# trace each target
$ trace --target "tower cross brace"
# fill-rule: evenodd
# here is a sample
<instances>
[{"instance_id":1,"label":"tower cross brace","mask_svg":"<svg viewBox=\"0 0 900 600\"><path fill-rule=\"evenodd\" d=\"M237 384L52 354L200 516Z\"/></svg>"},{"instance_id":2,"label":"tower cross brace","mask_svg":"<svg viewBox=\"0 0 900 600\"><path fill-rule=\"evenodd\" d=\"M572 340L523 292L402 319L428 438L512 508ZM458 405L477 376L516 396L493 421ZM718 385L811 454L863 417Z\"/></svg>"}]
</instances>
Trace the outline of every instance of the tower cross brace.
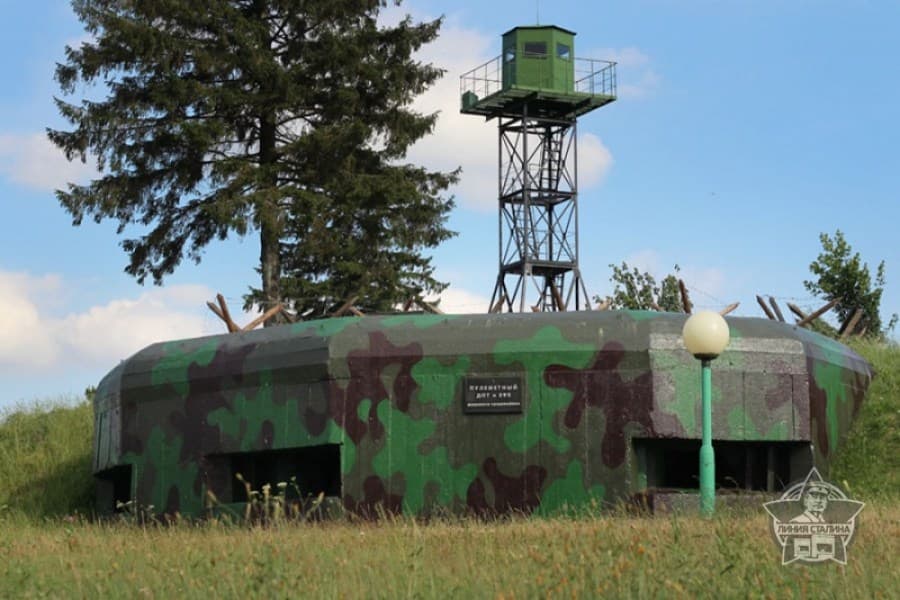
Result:
<instances>
[{"instance_id":1,"label":"tower cross brace","mask_svg":"<svg viewBox=\"0 0 900 600\"><path fill-rule=\"evenodd\" d=\"M578 244L577 167L577 120L573 118L528 115L528 103L523 103L520 116L498 117L498 155L499 264L498 275L490 306L496 311L551 311L580 310L589 306L588 296L579 268Z\"/></svg>"}]
</instances>

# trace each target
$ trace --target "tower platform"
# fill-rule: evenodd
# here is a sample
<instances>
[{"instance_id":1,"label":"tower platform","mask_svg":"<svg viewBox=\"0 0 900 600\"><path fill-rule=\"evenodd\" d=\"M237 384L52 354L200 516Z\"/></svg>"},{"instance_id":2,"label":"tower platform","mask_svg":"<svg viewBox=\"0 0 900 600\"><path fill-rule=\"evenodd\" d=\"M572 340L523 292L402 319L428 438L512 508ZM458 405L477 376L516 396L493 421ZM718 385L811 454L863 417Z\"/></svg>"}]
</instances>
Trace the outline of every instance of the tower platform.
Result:
<instances>
[{"instance_id":1,"label":"tower platform","mask_svg":"<svg viewBox=\"0 0 900 600\"><path fill-rule=\"evenodd\" d=\"M518 117L523 116L523 108L527 105L529 117L542 118L562 118L570 120L616 100L616 71L614 62L590 59L574 59L574 79L570 85L557 86L550 78L539 73L531 82L539 85L508 84L504 86L502 56L498 56L462 75L460 79L461 113L480 115L490 118L501 116ZM542 81L547 85L540 85Z\"/></svg>"}]
</instances>

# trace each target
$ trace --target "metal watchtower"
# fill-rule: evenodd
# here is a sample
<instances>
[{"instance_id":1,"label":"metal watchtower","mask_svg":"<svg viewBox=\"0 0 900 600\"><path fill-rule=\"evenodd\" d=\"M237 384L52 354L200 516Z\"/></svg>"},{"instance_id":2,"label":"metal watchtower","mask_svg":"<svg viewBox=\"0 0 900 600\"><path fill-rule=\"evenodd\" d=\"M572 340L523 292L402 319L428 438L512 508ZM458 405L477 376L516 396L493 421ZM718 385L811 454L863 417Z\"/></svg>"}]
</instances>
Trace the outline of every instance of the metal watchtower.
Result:
<instances>
[{"instance_id":1,"label":"metal watchtower","mask_svg":"<svg viewBox=\"0 0 900 600\"><path fill-rule=\"evenodd\" d=\"M579 59L574 56L574 32L555 26L515 27L504 34L501 55L461 76L461 112L497 119L499 136L499 271L490 306L490 312L525 312L526 302L534 311L558 311L589 308L588 295L580 273L578 260L577 161L577 117L616 99L615 63L589 59Z\"/></svg>"}]
</instances>

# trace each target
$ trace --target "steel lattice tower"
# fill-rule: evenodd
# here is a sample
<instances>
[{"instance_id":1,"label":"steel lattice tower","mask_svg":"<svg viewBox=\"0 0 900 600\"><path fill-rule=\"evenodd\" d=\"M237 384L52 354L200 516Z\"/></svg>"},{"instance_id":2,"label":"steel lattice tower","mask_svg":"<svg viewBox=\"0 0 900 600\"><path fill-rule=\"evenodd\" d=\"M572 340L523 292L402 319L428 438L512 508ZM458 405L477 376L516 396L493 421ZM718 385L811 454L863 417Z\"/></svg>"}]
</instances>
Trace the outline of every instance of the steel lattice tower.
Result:
<instances>
[{"instance_id":1,"label":"steel lattice tower","mask_svg":"<svg viewBox=\"0 0 900 600\"><path fill-rule=\"evenodd\" d=\"M461 77L461 113L481 115L498 121L499 270L490 306L490 312L581 310L589 307L589 300L579 267L578 247L577 164L577 117L615 100L615 63L573 57L573 32L552 26L515 27L503 36L504 53Z\"/></svg>"}]
</instances>

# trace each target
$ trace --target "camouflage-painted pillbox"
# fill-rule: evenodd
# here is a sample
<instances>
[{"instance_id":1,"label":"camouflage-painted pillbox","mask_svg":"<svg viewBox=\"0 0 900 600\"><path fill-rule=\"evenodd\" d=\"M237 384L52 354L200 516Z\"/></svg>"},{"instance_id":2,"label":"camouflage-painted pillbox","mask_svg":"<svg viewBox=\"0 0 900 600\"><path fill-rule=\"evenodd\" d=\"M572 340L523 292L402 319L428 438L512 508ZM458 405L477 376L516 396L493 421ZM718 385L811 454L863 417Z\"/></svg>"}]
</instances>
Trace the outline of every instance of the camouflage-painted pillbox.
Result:
<instances>
[{"instance_id":1,"label":"camouflage-painted pillbox","mask_svg":"<svg viewBox=\"0 0 900 600\"><path fill-rule=\"evenodd\" d=\"M637 311L607 311L500 315L409 315L332 319L152 345L115 367L100 384L95 400L94 469L100 510L112 510L116 502L131 500L162 513L201 515L213 502L231 506L247 500L237 473L254 486L295 479L299 495L325 493L349 511L368 515L378 510L403 513L546 511L597 501L607 503L657 491L695 488L700 430L699 365L680 343L685 315ZM756 318L728 318L732 343L713 364L713 423L719 487L779 491L814 465L827 474L828 458L847 433L873 374L868 364L845 345L793 326Z\"/></svg>"}]
</instances>

